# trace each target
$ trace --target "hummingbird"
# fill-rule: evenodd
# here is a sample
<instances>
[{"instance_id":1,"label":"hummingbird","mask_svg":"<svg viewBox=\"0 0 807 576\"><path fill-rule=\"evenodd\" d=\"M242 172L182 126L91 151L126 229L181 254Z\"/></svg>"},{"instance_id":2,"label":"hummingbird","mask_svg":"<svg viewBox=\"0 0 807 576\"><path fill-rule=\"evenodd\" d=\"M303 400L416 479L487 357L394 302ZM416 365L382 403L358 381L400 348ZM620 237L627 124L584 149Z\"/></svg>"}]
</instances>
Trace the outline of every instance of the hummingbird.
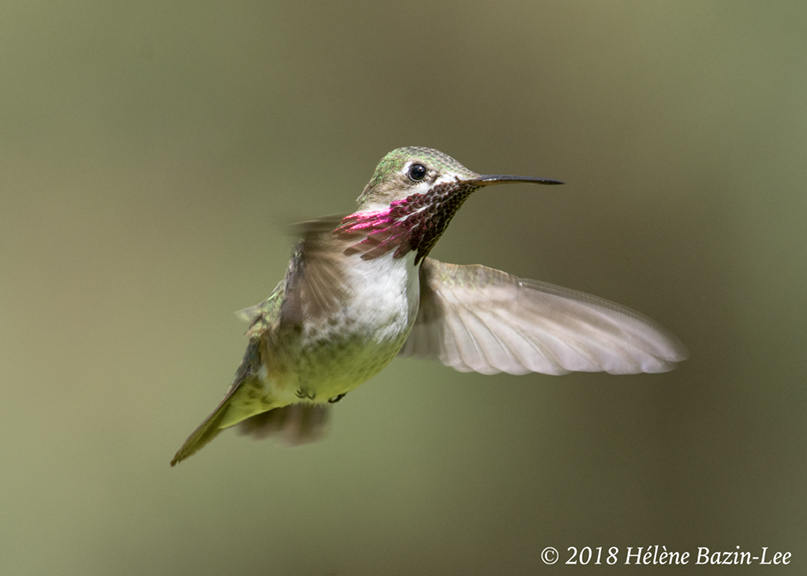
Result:
<instances>
[{"instance_id":1,"label":"hummingbird","mask_svg":"<svg viewBox=\"0 0 807 576\"><path fill-rule=\"evenodd\" d=\"M543 282L524 279L481 265L454 265L427 257L463 203L477 190L495 185L519 183L558 185L564 182L545 178L475 173L444 153L426 147L402 147L384 156L357 201L358 210L343 217L326 217L299 225L300 242L295 246L285 277L264 301L237 314L249 323L247 351L222 401L183 444L171 462L171 467L195 453L225 429L238 424L242 433L260 438L275 435L293 445L318 439L324 432L329 406L383 370L397 356L433 358L461 372L526 374L532 372L557 375L575 371L604 371L614 374L667 372L689 356L686 348L674 335L644 315L607 300Z\"/></svg>"}]
</instances>

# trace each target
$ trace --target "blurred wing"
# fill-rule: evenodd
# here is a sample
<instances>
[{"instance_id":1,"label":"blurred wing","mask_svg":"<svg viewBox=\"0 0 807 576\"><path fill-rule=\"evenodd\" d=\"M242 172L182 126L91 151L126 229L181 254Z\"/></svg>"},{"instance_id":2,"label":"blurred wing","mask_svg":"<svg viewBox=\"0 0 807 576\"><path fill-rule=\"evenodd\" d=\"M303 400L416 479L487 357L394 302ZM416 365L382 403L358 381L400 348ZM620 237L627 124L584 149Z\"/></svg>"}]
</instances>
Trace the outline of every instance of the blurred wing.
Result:
<instances>
[{"instance_id":1,"label":"blurred wing","mask_svg":"<svg viewBox=\"0 0 807 576\"><path fill-rule=\"evenodd\" d=\"M648 318L632 310L601 298L545 283L518 278L497 270L478 265L464 266L447 264L426 257L420 269L420 308L416 322L400 354L406 356L437 357L444 364L460 371L474 371L487 374L502 372L521 374L532 372L559 374L575 371L604 371L614 374L667 372L689 356L685 346L671 333Z\"/></svg>"},{"instance_id":2,"label":"blurred wing","mask_svg":"<svg viewBox=\"0 0 807 576\"><path fill-rule=\"evenodd\" d=\"M302 238L295 247L285 277L265 301L236 312L237 316L250 324L247 334L251 336L275 329L296 329L305 322L317 322L339 310L346 288L341 253L345 244L334 237L333 232L340 221L340 216L330 216L324 218L296 224L292 230Z\"/></svg>"},{"instance_id":3,"label":"blurred wing","mask_svg":"<svg viewBox=\"0 0 807 576\"><path fill-rule=\"evenodd\" d=\"M242 319L250 323L247 333L251 340L242 364L224 398L216 408L184 443L171 462L172 466L194 454L219 434L221 430L242 422L242 432L261 438L279 432L289 444L299 444L315 440L325 432L327 421L327 408L303 405L275 408L264 400L264 386L259 373L263 365L260 356L260 342L268 335L283 338L299 337L300 328L304 322L325 322L339 307L346 288L341 255L345 244L334 238L333 231L341 220L338 215L296 225L302 239L295 248L286 276L265 301L235 313Z\"/></svg>"},{"instance_id":4,"label":"blurred wing","mask_svg":"<svg viewBox=\"0 0 807 576\"><path fill-rule=\"evenodd\" d=\"M285 280L284 299L280 311L280 324L284 327L300 326L304 322L317 322L339 310L346 291L342 252L344 248L343 243L334 237L333 232L340 220L337 215L297 224L296 229L302 235L302 240L295 248Z\"/></svg>"}]
</instances>

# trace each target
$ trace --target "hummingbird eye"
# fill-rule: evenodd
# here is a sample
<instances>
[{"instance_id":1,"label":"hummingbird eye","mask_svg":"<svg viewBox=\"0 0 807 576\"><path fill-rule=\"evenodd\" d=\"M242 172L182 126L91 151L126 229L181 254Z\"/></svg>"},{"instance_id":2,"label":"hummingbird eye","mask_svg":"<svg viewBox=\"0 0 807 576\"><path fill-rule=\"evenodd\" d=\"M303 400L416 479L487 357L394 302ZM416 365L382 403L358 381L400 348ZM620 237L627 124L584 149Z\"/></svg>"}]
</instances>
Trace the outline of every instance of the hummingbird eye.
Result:
<instances>
[{"instance_id":1,"label":"hummingbird eye","mask_svg":"<svg viewBox=\"0 0 807 576\"><path fill-rule=\"evenodd\" d=\"M413 181L417 182L422 181L425 177L427 173L426 167L421 164L416 163L411 165L408 172L409 178Z\"/></svg>"}]
</instances>

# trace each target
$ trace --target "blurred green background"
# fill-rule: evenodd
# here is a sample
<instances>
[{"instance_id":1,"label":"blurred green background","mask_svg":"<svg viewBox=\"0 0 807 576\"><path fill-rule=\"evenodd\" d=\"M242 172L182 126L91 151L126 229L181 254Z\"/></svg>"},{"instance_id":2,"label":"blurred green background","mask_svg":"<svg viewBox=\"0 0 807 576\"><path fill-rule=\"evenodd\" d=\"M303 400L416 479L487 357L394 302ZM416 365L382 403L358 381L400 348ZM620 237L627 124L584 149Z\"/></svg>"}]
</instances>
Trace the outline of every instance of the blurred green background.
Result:
<instances>
[{"instance_id":1,"label":"blurred green background","mask_svg":"<svg viewBox=\"0 0 807 576\"><path fill-rule=\"evenodd\" d=\"M547 2L109 2L16 0L0 5L0 570L4 574L571 574L595 570L563 565L567 546L666 546L668 550L779 550L793 553L792 564L776 573L803 573L807 564L806 339L807 223L807 4L801 1ZM564 188L499 187L469 199L432 255L449 262L479 263L606 297L642 311L671 329L688 345L692 358L670 374L618 377L599 374L495 376L456 373L436 363L400 359L337 406L328 440L296 450L226 434L175 470L167 465L178 446L220 399L247 344L233 311L262 300L284 273L291 244L285 223L350 209L383 154L404 144L439 148L476 171L537 175L566 181ZM539 557L546 545L562 550L561 563L546 568ZM657 574L703 573L704 567L651 568Z\"/></svg>"}]
</instances>

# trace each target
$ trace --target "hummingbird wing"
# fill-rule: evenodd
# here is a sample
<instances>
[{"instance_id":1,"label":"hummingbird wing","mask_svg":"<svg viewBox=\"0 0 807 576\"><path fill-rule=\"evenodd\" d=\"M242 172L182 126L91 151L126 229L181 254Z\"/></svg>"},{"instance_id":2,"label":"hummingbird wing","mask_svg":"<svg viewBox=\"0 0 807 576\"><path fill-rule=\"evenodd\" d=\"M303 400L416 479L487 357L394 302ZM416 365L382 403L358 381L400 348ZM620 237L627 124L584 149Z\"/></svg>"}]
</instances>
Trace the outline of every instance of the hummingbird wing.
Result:
<instances>
[{"instance_id":1,"label":"hummingbird wing","mask_svg":"<svg viewBox=\"0 0 807 576\"><path fill-rule=\"evenodd\" d=\"M235 313L250 324L246 335L250 337L250 345L229 389L218 406L184 443L171 462L172 466L193 454L212 440L222 429L241 423L241 432L259 438L279 433L288 444L299 444L312 441L320 437L326 430L328 407L299 404L288 406L275 406L265 399L264 385L259 373L262 367L260 355L261 342L268 337L273 341L282 340L287 343L299 337L300 329L304 322L326 322L329 315L339 308L345 286L340 247L335 245L332 232L341 220L338 215L297 224L297 232L303 237L295 248L286 276L264 302Z\"/></svg>"},{"instance_id":2,"label":"hummingbird wing","mask_svg":"<svg viewBox=\"0 0 807 576\"><path fill-rule=\"evenodd\" d=\"M282 329L298 327L305 322L319 323L340 309L345 297L346 287L342 249L335 244L339 241L333 236L333 231L341 220L341 216L330 216L297 224L295 228L302 238L295 248L285 280L284 299L280 310L279 321Z\"/></svg>"},{"instance_id":3,"label":"hummingbird wing","mask_svg":"<svg viewBox=\"0 0 807 576\"><path fill-rule=\"evenodd\" d=\"M246 334L250 336L278 330L295 330L307 321L315 322L339 309L346 288L341 253L334 245L333 231L340 221L340 216L328 216L323 218L295 224L293 230L302 238L295 246L285 277L266 300L256 305L237 311L236 316L250 324Z\"/></svg>"},{"instance_id":4,"label":"hummingbird wing","mask_svg":"<svg viewBox=\"0 0 807 576\"><path fill-rule=\"evenodd\" d=\"M260 339L254 336L250 342L241 365L224 397L217 407L187 439L171 461L171 466L191 456L211 441L225 428L268 409L261 400L263 386L257 374L261 366L260 355Z\"/></svg>"},{"instance_id":5,"label":"hummingbird wing","mask_svg":"<svg viewBox=\"0 0 807 576\"><path fill-rule=\"evenodd\" d=\"M688 356L688 350L674 335L650 319L630 309L601 298L546 283L519 278L497 270L479 265L461 266L426 258L420 269L420 307L414 327L400 354L406 356L437 357L443 364L464 372L524 374L530 372L561 374L573 371L604 371L615 374L669 371Z\"/></svg>"}]
</instances>

